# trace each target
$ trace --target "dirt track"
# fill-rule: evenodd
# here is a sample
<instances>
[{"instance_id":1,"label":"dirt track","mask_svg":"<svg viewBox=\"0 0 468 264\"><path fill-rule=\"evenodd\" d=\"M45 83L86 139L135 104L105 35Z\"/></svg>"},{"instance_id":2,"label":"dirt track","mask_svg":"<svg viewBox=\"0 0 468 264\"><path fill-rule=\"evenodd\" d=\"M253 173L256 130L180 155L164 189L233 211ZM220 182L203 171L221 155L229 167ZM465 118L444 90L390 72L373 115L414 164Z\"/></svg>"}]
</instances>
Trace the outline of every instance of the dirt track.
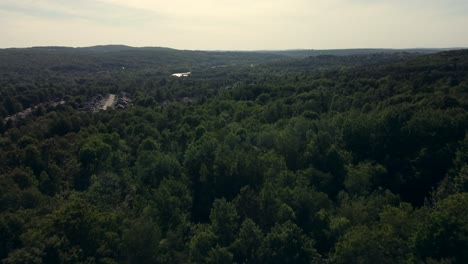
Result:
<instances>
[{"instance_id":1,"label":"dirt track","mask_svg":"<svg viewBox=\"0 0 468 264\"><path fill-rule=\"evenodd\" d=\"M117 97L113 94L110 94L106 100L105 101L102 107L101 108L102 110L106 110L108 107L112 107L113 106L115 102L115 97Z\"/></svg>"}]
</instances>

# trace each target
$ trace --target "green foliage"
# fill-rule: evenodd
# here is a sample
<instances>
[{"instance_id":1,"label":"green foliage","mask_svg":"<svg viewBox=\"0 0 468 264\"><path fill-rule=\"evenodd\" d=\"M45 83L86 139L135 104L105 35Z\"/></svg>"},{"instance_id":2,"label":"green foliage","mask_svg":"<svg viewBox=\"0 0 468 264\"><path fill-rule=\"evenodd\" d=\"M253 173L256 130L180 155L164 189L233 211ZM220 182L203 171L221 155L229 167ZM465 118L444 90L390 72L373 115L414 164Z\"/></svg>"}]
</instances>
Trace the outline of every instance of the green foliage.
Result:
<instances>
[{"instance_id":1,"label":"green foliage","mask_svg":"<svg viewBox=\"0 0 468 264\"><path fill-rule=\"evenodd\" d=\"M223 199L219 200L215 200L210 214L211 226L213 233L217 236L219 244L225 246L230 244L234 239L238 229L238 216L234 205L230 203Z\"/></svg>"},{"instance_id":2,"label":"green foliage","mask_svg":"<svg viewBox=\"0 0 468 264\"><path fill-rule=\"evenodd\" d=\"M210 230L204 230L196 233L192 238L190 242L190 256L193 262L198 263L202 263L207 262L208 252L216 246L216 242L217 238L215 234Z\"/></svg>"},{"instance_id":3,"label":"green foliage","mask_svg":"<svg viewBox=\"0 0 468 264\"><path fill-rule=\"evenodd\" d=\"M233 254L229 252L226 248L220 248L219 245L215 247L217 248L213 248L209 251L206 263L211 264L228 264L233 263Z\"/></svg>"},{"instance_id":4,"label":"green foliage","mask_svg":"<svg viewBox=\"0 0 468 264\"><path fill-rule=\"evenodd\" d=\"M20 216L10 213L3 213L0 218L0 233L2 234L2 238L0 242L0 258L3 259L7 257L9 252L21 246L21 241L20 236L24 229L24 220L20 218Z\"/></svg>"},{"instance_id":5,"label":"green foliage","mask_svg":"<svg viewBox=\"0 0 468 264\"><path fill-rule=\"evenodd\" d=\"M426 55L388 51L297 51L266 53L236 52L203 52L112 46L113 47L0 50L0 245L0 262L11 263L462 263L468 262L467 192L468 188L468 51L455 51ZM118 109L91 111L110 92L120 98ZM185 78L170 77L172 73L191 70L193 74ZM349 56L314 56L326 54L349 54L360 54Z\"/></svg>"},{"instance_id":6,"label":"green foliage","mask_svg":"<svg viewBox=\"0 0 468 264\"><path fill-rule=\"evenodd\" d=\"M153 195L152 199L156 213L155 219L157 219L159 226L163 233L170 231L184 231L185 226L189 225L192 202L192 197L189 189L185 182L179 181L172 178L168 178L163 180Z\"/></svg>"},{"instance_id":7,"label":"green foliage","mask_svg":"<svg viewBox=\"0 0 468 264\"><path fill-rule=\"evenodd\" d=\"M333 260L337 263L403 263L407 258L410 250L404 245L403 241L396 236L391 228L386 227L374 228L370 228L366 226L356 226L344 234L344 235L336 244Z\"/></svg>"},{"instance_id":8,"label":"green foliage","mask_svg":"<svg viewBox=\"0 0 468 264\"><path fill-rule=\"evenodd\" d=\"M263 242L264 235L258 226L251 219L247 218L242 224L239 230L238 236L231 246L232 250L234 253L235 258L238 263L258 263L260 260L260 249Z\"/></svg>"},{"instance_id":9,"label":"green foliage","mask_svg":"<svg viewBox=\"0 0 468 264\"><path fill-rule=\"evenodd\" d=\"M438 203L427 219L423 223L416 234L414 243L417 256L425 260L429 259L442 260L450 260L456 263L465 263L468 259L468 206L468 193L463 193L450 196Z\"/></svg>"},{"instance_id":10,"label":"green foliage","mask_svg":"<svg viewBox=\"0 0 468 264\"><path fill-rule=\"evenodd\" d=\"M181 167L177 159L173 155L168 155L153 151L149 152L145 151L139 155L136 163L137 171L138 175L140 179L146 186L151 187L157 187L162 180L171 176L176 177L180 176Z\"/></svg>"},{"instance_id":11,"label":"green foliage","mask_svg":"<svg viewBox=\"0 0 468 264\"><path fill-rule=\"evenodd\" d=\"M347 175L344 181L344 185L346 189L350 194L354 194L359 195L365 194L379 185L376 181L385 177L386 177L386 169L382 165L376 164L372 164L365 162L366 163L361 163L356 166L349 167Z\"/></svg>"},{"instance_id":12,"label":"green foliage","mask_svg":"<svg viewBox=\"0 0 468 264\"><path fill-rule=\"evenodd\" d=\"M270 232L266 235L260 251L260 255L263 263L309 263L312 258L317 254L313 246L313 241L305 235L303 233L301 229L290 221L286 222L287 223L275 225Z\"/></svg>"},{"instance_id":13,"label":"green foliage","mask_svg":"<svg viewBox=\"0 0 468 264\"><path fill-rule=\"evenodd\" d=\"M141 217L131 222L128 229L124 230L122 238L124 244L126 260L125 261L129 263L155 263L158 257L161 235L157 225L156 225L148 215L144 215Z\"/></svg>"}]
</instances>

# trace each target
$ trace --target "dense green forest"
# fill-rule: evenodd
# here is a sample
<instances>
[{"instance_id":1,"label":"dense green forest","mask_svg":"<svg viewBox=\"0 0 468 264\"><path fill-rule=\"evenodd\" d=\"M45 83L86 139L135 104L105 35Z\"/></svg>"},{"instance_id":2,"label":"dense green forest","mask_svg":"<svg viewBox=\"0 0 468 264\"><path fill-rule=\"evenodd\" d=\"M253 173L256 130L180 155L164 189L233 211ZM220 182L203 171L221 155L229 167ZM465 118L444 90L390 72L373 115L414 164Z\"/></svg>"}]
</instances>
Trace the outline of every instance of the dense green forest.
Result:
<instances>
[{"instance_id":1,"label":"dense green forest","mask_svg":"<svg viewBox=\"0 0 468 264\"><path fill-rule=\"evenodd\" d=\"M259 52L227 52L183 51L161 48L133 48L122 46L102 46L82 49L51 47L0 50L0 259L5 263L355 263L468 263L468 50L438 52L425 50L379 50ZM125 109L91 110L86 106L98 96L125 93L133 104ZM178 78L170 74L189 71L191 76Z\"/></svg>"}]
</instances>

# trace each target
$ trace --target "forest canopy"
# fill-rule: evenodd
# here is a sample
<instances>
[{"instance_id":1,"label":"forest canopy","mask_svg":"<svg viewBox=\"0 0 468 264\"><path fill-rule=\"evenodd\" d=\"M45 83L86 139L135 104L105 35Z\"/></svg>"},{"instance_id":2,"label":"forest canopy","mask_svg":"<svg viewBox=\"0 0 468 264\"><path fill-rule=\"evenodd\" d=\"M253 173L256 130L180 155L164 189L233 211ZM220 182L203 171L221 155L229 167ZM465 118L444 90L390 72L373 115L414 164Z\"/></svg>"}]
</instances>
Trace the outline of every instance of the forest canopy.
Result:
<instances>
[{"instance_id":1,"label":"forest canopy","mask_svg":"<svg viewBox=\"0 0 468 264\"><path fill-rule=\"evenodd\" d=\"M468 50L439 52L390 50L318 52L203 52L153 48L138 49L122 46L107 46L82 49L50 47L0 50L0 260L8 263L468 263ZM103 111L89 106L110 94L128 104ZM177 72L191 72L187 77L173 77Z\"/></svg>"}]
</instances>

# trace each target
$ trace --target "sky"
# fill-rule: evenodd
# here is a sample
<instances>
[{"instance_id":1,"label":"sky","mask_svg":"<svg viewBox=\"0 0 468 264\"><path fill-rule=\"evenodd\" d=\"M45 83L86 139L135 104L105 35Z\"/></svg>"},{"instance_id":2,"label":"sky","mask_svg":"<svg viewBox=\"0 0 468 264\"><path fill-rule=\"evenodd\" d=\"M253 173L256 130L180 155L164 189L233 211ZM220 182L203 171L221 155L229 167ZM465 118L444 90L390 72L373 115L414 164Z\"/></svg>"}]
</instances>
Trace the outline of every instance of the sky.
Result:
<instances>
[{"instance_id":1,"label":"sky","mask_svg":"<svg viewBox=\"0 0 468 264\"><path fill-rule=\"evenodd\" d=\"M65 46L78 47L111 44L121 44L133 46L152 46L199 50L333 49L352 48L431 48L468 47L468 0L190 0L11 0L0 0L0 48L42 46Z\"/></svg>"}]
</instances>

